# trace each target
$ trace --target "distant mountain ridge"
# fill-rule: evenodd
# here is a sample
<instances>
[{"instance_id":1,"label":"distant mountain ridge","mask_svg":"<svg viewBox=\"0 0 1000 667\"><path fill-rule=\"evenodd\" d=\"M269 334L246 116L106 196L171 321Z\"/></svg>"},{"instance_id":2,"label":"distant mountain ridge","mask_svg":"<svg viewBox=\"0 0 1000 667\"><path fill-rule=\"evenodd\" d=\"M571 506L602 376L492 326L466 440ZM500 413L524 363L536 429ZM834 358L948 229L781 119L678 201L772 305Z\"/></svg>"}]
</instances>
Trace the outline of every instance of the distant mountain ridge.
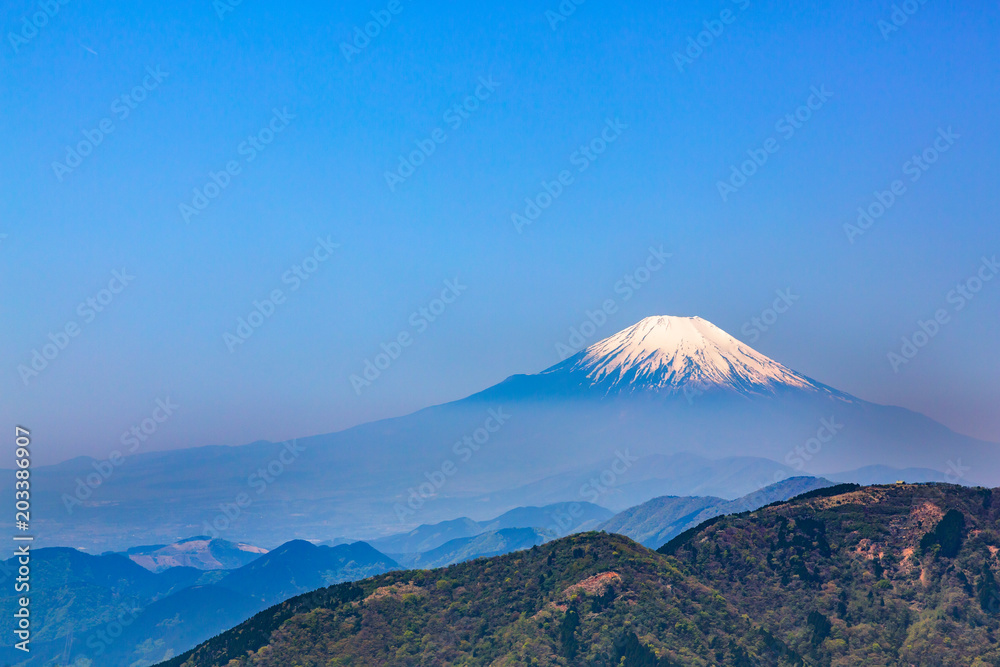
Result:
<instances>
[{"instance_id":1,"label":"distant mountain ridge","mask_svg":"<svg viewBox=\"0 0 1000 667\"><path fill-rule=\"evenodd\" d=\"M715 497L680 497L672 496L656 498L620 513L600 525L597 529L624 535L652 549L656 549L684 531L694 527L713 517L756 510L769 504L787 500L806 492L831 486L833 482L821 478L805 477L793 477L734 500L727 500Z\"/></svg>"},{"instance_id":2,"label":"distant mountain ridge","mask_svg":"<svg viewBox=\"0 0 1000 667\"><path fill-rule=\"evenodd\" d=\"M205 559L210 543L205 537L194 537L169 545L142 546L96 556L68 548L43 548L34 553L34 566L44 581L39 591L42 600L33 607L37 632L34 655L26 664L11 646L0 646L0 660L38 666L65 652L103 664L145 664L168 657L240 622L264 608L299 594L401 568L395 560L362 541L326 546L295 539L269 552L253 546L251 551L221 540L213 540L216 551L253 556L245 566L227 569L180 566L150 571L134 558L167 554L160 565L182 553ZM436 567L528 548L551 540L557 535L543 529L515 526L522 523L551 522L553 513L571 511L562 505L521 508L482 523L460 520L447 523L473 525L475 534L465 538L441 540L441 526L426 526L387 543L421 547L422 553L404 554L408 567ZM572 515L594 525L612 514L606 509L585 504L572 510ZM0 597L0 613L11 619L16 596ZM113 642L101 640L103 628L110 624L122 632ZM16 562L5 565L16 570Z\"/></svg>"},{"instance_id":3,"label":"distant mountain ridge","mask_svg":"<svg viewBox=\"0 0 1000 667\"><path fill-rule=\"evenodd\" d=\"M593 528L613 515L611 511L588 502L566 502L537 507L522 507L511 510L495 518L477 522L465 517L432 524L424 524L408 532L366 541L372 546L387 554L411 554L424 553L437 548L452 540L473 537L484 533L514 528L539 528L549 532L554 536L561 536L569 532L579 532Z\"/></svg>"},{"instance_id":4,"label":"distant mountain ridge","mask_svg":"<svg viewBox=\"0 0 1000 667\"><path fill-rule=\"evenodd\" d=\"M311 590L400 568L398 563L364 542L359 542L334 547L318 546L302 540L295 540L285 544L244 566L229 573L218 581L217 585L248 595L266 606L295 595L304 590Z\"/></svg>"},{"instance_id":5,"label":"distant mountain ridge","mask_svg":"<svg viewBox=\"0 0 1000 667\"><path fill-rule=\"evenodd\" d=\"M260 556L267 553L266 549L243 543L235 543L220 539L213 539L207 536L198 536L178 541L169 545L156 545L133 547L124 552L127 557L141 566L154 572L158 572L174 567L192 567L203 570L235 569L251 562Z\"/></svg>"},{"instance_id":6,"label":"distant mountain ridge","mask_svg":"<svg viewBox=\"0 0 1000 667\"><path fill-rule=\"evenodd\" d=\"M582 665L597 667L688 667L692 666L787 667L809 665L1000 665L1000 584L996 549L1000 548L1000 508L991 489L938 485L899 484L861 488L852 484L825 488L748 513L718 519L683 534L656 553L620 535L580 533L523 552L428 571L396 572L299 596L165 663L162 667L266 667L285 664L350 664L362 667L403 664Z\"/></svg>"},{"instance_id":7,"label":"distant mountain ridge","mask_svg":"<svg viewBox=\"0 0 1000 667\"><path fill-rule=\"evenodd\" d=\"M33 590L33 651L28 657L13 647L13 640L0 642L0 663L42 667L68 652L69 664L76 664L81 657L98 665L146 665L168 658L240 622L267 607L295 595L329 585L399 569L399 564L364 543L321 548L306 542L290 542L238 569L205 571L190 567L176 567L153 573L121 554L90 555L70 548L44 548L32 552ZM0 630L6 630L4 637L12 637L18 598L11 585L0 599ZM17 558L6 561L5 569L17 572Z\"/></svg>"},{"instance_id":8,"label":"distant mountain ridge","mask_svg":"<svg viewBox=\"0 0 1000 667\"><path fill-rule=\"evenodd\" d=\"M404 567L425 569L443 567L475 559L495 556L531 548L545 543L556 538L555 534L543 529L529 528L506 528L480 533L474 536L454 539L424 553L409 555L400 555L396 557Z\"/></svg>"},{"instance_id":9,"label":"distant mountain ridge","mask_svg":"<svg viewBox=\"0 0 1000 667\"><path fill-rule=\"evenodd\" d=\"M253 521L247 512L230 521L221 508L249 489L246 479L288 449L281 443L258 442L238 447L213 447L137 454L70 511L64 500L94 468L86 458L33 469L33 503L42 520L39 544L72 544L96 551L124 549L123 535L155 545L181 534L205 534L253 544L281 544L291 539L338 535L380 536L398 523L402 507L407 529L463 516L479 521L517 507L583 501L620 510L662 495L714 495L731 499L790 475L826 475L873 466L949 471L948 481L985 484L1000 483L1000 446L954 433L931 419L904 409L877 405L833 389L758 353L702 319L649 317L536 374L517 375L464 399L334 433L296 440L296 457L263 495L251 490ZM645 462L689 456L691 477L707 478L719 459L731 462L724 481L704 490L669 488L664 475L646 475ZM12 493L11 479L0 475L0 493Z\"/></svg>"}]
</instances>

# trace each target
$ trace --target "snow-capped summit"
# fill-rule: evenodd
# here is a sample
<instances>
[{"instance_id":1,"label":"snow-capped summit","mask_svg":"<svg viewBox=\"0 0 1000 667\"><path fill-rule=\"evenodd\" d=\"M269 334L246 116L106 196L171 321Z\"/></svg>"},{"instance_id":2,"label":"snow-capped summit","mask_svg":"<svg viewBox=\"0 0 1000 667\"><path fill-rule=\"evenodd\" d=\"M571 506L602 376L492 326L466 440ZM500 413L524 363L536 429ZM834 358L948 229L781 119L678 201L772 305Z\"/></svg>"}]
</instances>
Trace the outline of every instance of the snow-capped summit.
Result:
<instances>
[{"instance_id":1,"label":"snow-capped summit","mask_svg":"<svg viewBox=\"0 0 1000 667\"><path fill-rule=\"evenodd\" d=\"M744 394L771 394L782 388L789 388L826 393L836 393L829 388L806 377L759 353L706 320L698 317L655 316L645 318L634 325L592 345L542 373L571 373L585 378L584 382L607 393L653 392L670 394L722 390Z\"/></svg>"}]
</instances>

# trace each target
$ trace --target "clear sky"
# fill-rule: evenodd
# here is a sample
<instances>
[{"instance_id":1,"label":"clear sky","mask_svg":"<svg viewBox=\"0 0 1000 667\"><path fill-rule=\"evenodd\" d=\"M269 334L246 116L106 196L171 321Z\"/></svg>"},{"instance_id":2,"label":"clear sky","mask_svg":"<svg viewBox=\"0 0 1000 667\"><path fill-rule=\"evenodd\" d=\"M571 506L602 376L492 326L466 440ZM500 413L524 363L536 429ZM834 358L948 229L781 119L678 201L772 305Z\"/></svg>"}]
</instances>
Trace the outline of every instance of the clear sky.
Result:
<instances>
[{"instance_id":1,"label":"clear sky","mask_svg":"<svg viewBox=\"0 0 1000 667\"><path fill-rule=\"evenodd\" d=\"M149 450L318 434L462 397L515 373L540 371L561 359L556 347L610 298L616 309L589 343L653 314L700 315L796 370L865 399L915 408L964 433L1000 442L1000 278L985 283L971 301L948 293L980 272L982 258L1000 254L999 9L996 2L911 1L893 18L893 3L821 0L803 8L759 0L616 3L587 1L563 18L558 0L503 3L354 2L342 3L102 2L9 0L0 11L0 149L0 419L34 430L37 462L53 462L81 454L105 457L128 428L156 415L157 399L177 405L142 445ZM940 309L947 320L897 373L887 358ZM897 181L898 197L852 244L844 227ZM400 333L410 342L369 386L350 382ZM651 245L672 255L635 290L617 283L646 263ZM792 305L763 331L750 322L772 306L778 290L791 290ZM237 329L276 289L281 301L258 328ZM525 198L548 205L537 217ZM515 226L512 213L536 218Z\"/></svg>"}]
</instances>

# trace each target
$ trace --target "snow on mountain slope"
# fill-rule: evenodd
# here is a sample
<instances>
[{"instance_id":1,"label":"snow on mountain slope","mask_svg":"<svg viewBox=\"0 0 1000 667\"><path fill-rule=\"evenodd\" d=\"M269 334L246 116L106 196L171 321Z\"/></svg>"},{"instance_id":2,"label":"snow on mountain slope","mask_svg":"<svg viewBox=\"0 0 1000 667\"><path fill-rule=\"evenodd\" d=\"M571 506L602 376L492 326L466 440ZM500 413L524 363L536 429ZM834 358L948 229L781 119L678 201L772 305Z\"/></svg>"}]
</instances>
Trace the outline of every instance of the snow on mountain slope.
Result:
<instances>
[{"instance_id":1,"label":"snow on mountain slope","mask_svg":"<svg viewBox=\"0 0 1000 667\"><path fill-rule=\"evenodd\" d=\"M540 374L567 373L584 376L584 384L611 394L646 392L686 394L722 390L748 395L772 394L781 389L791 388L848 398L841 394L764 356L704 319L696 317L655 316L646 318L634 325L592 345Z\"/></svg>"}]
</instances>

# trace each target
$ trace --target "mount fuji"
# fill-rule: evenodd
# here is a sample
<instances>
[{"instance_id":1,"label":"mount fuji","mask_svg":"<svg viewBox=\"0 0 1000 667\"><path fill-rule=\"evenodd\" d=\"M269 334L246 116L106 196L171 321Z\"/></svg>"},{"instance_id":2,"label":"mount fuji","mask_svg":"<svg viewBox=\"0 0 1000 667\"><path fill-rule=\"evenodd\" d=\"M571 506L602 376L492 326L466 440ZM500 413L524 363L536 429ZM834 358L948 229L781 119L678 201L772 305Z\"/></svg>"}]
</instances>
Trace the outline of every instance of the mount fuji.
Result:
<instances>
[{"instance_id":1,"label":"mount fuji","mask_svg":"<svg viewBox=\"0 0 1000 667\"><path fill-rule=\"evenodd\" d=\"M963 436L924 416L902 408L874 404L822 384L763 355L701 318L649 317L538 373L513 376L468 398L329 434L298 439L290 463L287 443L259 442L236 447L207 447L135 455L69 514L65 506L78 481L93 471L93 460L82 458L34 470L36 506L46 525L40 531L53 543L118 549L120 540L160 543L202 534L268 546L296 538L324 540L337 535L372 538L463 515L479 521L520 506L581 501L617 510L662 495L715 495L733 499L790 476L809 474L849 479L859 469L891 475L904 467L908 474L962 483L1000 484L1000 445ZM247 480L276 460L283 461L280 474L261 489Z\"/></svg>"},{"instance_id":2,"label":"mount fuji","mask_svg":"<svg viewBox=\"0 0 1000 667\"><path fill-rule=\"evenodd\" d=\"M748 397L775 396L788 391L799 391L851 401L851 397L804 376L759 353L709 322L698 317L655 316L646 318L634 325L592 345L537 375L512 377L505 382L513 384L560 387L572 392L597 393L607 397L635 394L670 396L682 395L689 398L707 393L727 393Z\"/></svg>"},{"instance_id":3,"label":"mount fuji","mask_svg":"<svg viewBox=\"0 0 1000 667\"><path fill-rule=\"evenodd\" d=\"M822 390L821 386L753 350L714 325L702 319L658 316L648 318L592 346L565 362L550 369L544 373L581 373L592 382L591 386L605 388L608 394L643 390L671 393L720 389L747 394L770 394L782 387Z\"/></svg>"}]
</instances>

